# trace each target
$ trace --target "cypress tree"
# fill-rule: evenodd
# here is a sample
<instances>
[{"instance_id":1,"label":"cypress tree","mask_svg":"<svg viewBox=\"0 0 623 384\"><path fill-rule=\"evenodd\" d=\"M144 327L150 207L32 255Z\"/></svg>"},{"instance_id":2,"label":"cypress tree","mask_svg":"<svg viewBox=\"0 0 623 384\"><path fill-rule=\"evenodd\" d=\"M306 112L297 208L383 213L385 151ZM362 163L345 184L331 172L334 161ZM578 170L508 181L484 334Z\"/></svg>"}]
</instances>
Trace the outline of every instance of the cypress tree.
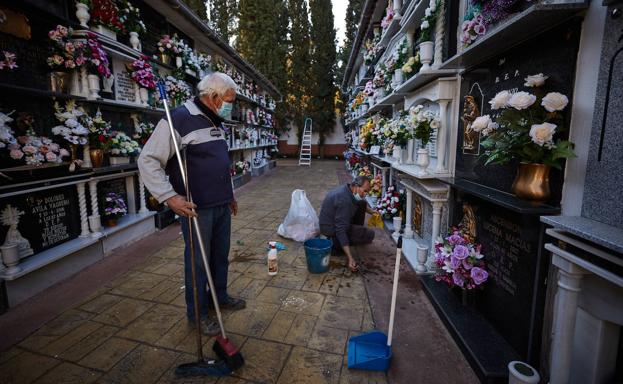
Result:
<instances>
[{"instance_id":1,"label":"cypress tree","mask_svg":"<svg viewBox=\"0 0 623 384\"><path fill-rule=\"evenodd\" d=\"M290 46L288 58L288 78L287 97L286 101L288 112L294 126L297 127L299 143L302 139L302 132L304 121L308 111L310 84L310 64L311 60L310 49L310 28L307 5L305 0L288 0L288 12L290 20Z\"/></svg>"},{"instance_id":2,"label":"cypress tree","mask_svg":"<svg viewBox=\"0 0 623 384\"><path fill-rule=\"evenodd\" d=\"M346 27L344 43L340 50L339 59L342 64L338 70L337 79L338 83L342 80L345 68L348 62L354 41L355 40L361 15L362 5L363 7L362 0L349 0L349 3L347 7L345 18L345 27Z\"/></svg>"},{"instance_id":3,"label":"cypress tree","mask_svg":"<svg viewBox=\"0 0 623 384\"><path fill-rule=\"evenodd\" d=\"M223 39L228 42L233 33L232 30L237 11L237 7L236 0L208 0L209 6L210 18L212 26ZM205 2L205 0L194 0L197 1L201 1Z\"/></svg>"},{"instance_id":4,"label":"cypress tree","mask_svg":"<svg viewBox=\"0 0 623 384\"><path fill-rule=\"evenodd\" d=\"M185 0L185 3L204 21L207 17L206 1L204 0Z\"/></svg>"},{"instance_id":5,"label":"cypress tree","mask_svg":"<svg viewBox=\"0 0 623 384\"><path fill-rule=\"evenodd\" d=\"M336 35L334 25L331 0L310 0L311 25L312 60L311 75L312 79L311 100L311 114L314 121L314 130L319 133L319 144L321 157L324 152L324 143L326 135L333 131L335 122L335 95Z\"/></svg>"}]
</instances>

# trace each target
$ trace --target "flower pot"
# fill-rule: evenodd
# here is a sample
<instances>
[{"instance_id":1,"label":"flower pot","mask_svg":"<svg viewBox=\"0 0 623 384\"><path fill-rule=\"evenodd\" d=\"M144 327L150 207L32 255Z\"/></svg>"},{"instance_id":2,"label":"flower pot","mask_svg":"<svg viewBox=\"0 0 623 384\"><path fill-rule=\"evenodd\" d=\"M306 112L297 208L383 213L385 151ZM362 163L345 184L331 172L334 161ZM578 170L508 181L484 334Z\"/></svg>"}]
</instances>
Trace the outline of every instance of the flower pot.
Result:
<instances>
[{"instance_id":1,"label":"flower pot","mask_svg":"<svg viewBox=\"0 0 623 384\"><path fill-rule=\"evenodd\" d=\"M107 227L115 227L117 224L117 219L115 218L105 218L104 221L104 225Z\"/></svg>"},{"instance_id":2,"label":"flower pot","mask_svg":"<svg viewBox=\"0 0 623 384\"><path fill-rule=\"evenodd\" d=\"M94 27L91 27L91 30L109 38L113 40L117 40L117 38L116 33L105 26L101 25L98 25Z\"/></svg>"},{"instance_id":3,"label":"flower pot","mask_svg":"<svg viewBox=\"0 0 623 384\"><path fill-rule=\"evenodd\" d=\"M427 174L427 172L426 171L430 162L429 153L428 148L419 148L417 151L417 158L415 164L417 168L417 173L419 176L423 176Z\"/></svg>"},{"instance_id":4,"label":"flower pot","mask_svg":"<svg viewBox=\"0 0 623 384\"><path fill-rule=\"evenodd\" d=\"M134 49L140 52L141 51L142 51L141 43L140 41L138 32L133 32L133 31L129 33L130 36L129 41L133 49Z\"/></svg>"},{"instance_id":5,"label":"flower pot","mask_svg":"<svg viewBox=\"0 0 623 384\"><path fill-rule=\"evenodd\" d=\"M176 56L175 59L175 63L177 68L181 68L183 64L182 57Z\"/></svg>"},{"instance_id":6,"label":"flower pot","mask_svg":"<svg viewBox=\"0 0 623 384\"><path fill-rule=\"evenodd\" d=\"M509 374L509 379L508 384L538 384L540 381L540 376L534 368L529 365L522 362L516 361L512 361L508 364Z\"/></svg>"},{"instance_id":7,"label":"flower pot","mask_svg":"<svg viewBox=\"0 0 623 384\"><path fill-rule=\"evenodd\" d=\"M116 165L129 164L130 162L130 158L127 156L112 156L109 158L110 164L111 165Z\"/></svg>"},{"instance_id":8,"label":"flower pot","mask_svg":"<svg viewBox=\"0 0 623 384\"><path fill-rule=\"evenodd\" d=\"M57 71L50 73L50 84L52 92L65 93L69 93L69 73Z\"/></svg>"},{"instance_id":9,"label":"flower pot","mask_svg":"<svg viewBox=\"0 0 623 384\"><path fill-rule=\"evenodd\" d=\"M149 97L149 93L147 88L141 88L143 87L139 88L139 92L140 100L141 104L146 105L148 105Z\"/></svg>"},{"instance_id":10,"label":"flower pot","mask_svg":"<svg viewBox=\"0 0 623 384\"><path fill-rule=\"evenodd\" d=\"M431 40L426 42L422 42L419 46L420 56L420 62L422 63L422 67L420 68L420 72L431 69L430 64L432 62L434 54L434 44Z\"/></svg>"},{"instance_id":11,"label":"flower pot","mask_svg":"<svg viewBox=\"0 0 623 384\"><path fill-rule=\"evenodd\" d=\"M89 28L87 24L90 19L89 9L88 5L78 2L76 4L76 17L79 21L81 26L85 28Z\"/></svg>"},{"instance_id":12,"label":"flower pot","mask_svg":"<svg viewBox=\"0 0 623 384\"><path fill-rule=\"evenodd\" d=\"M93 168L97 168L102 167L103 163L104 155L104 151L101 149L90 149L89 152L89 156Z\"/></svg>"},{"instance_id":13,"label":"flower pot","mask_svg":"<svg viewBox=\"0 0 623 384\"><path fill-rule=\"evenodd\" d=\"M78 144L70 144L71 161L73 162L74 161L78 159L77 152L78 154Z\"/></svg>"},{"instance_id":14,"label":"flower pot","mask_svg":"<svg viewBox=\"0 0 623 384\"><path fill-rule=\"evenodd\" d=\"M2 254L2 261L8 268L4 274L11 275L15 274L21 271L21 267L18 266L20 260L18 248L18 244L12 243L0 246L0 250Z\"/></svg>"},{"instance_id":15,"label":"flower pot","mask_svg":"<svg viewBox=\"0 0 623 384\"><path fill-rule=\"evenodd\" d=\"M417 247L417 265L415 269L417 273L425 273L427 270L426 264L428 257L428 247L418 244Z\"/></svg>"},{"instance_id":16,"label":"flower pot","mask_svg":"<svg viewBox=\"0 0 623 384\"><path fill-rule=\"evenodd\" d=\"M160 53L160 61L165 64L168 65L170 65L171 60L171 56L169 54L165 53Z\"/></svg>"},{"instance_id":17,"label":"flower pot","mask_svg":"<svg viewBox=\"0 0 623 384\"><path fill-rule=\"evenodd\" d=\"M549 173L551 169L549 165L530 163L521 163L517 171L516 177L512 185L511 189L515 195L521 199L537 202L544 201L548 199L550 195L549 180Z\"/></svg>"},{"instance_id":18,"label":"flower pot","mask_svg":"<svg viewBox=\"0 0 623 384\"><path fill-rule=\"evenodd\" d=\"M403 83L404 80L402 70L400 69L396 69L394 73L393 82L395 84L394 88L396 88Z\"/></svg>"},{"instance_id":19,"label":"flower pot","mask_svg":"<svg viewBox=\"0 0 623 384\"><path fill-rule=\"evenodd\" d=\"M392 235L398 237L400 234L400 232L402 224L402 217L398 216L397 217L393 217L393 225L394 231Z\"/></svg>"},{"instance_id":20,"label":"flower pot","mask_svg":"<svg viewBox=\"0 0 623 384\"><path fill-rule=\"evenodd\" d=\"M101 88L100 87L100 79L98 75L90 74L86 77L88 78L89 91L89 95L86 99L93 100L100 98L99 92Z\"/></svg>"},{"instance_id":21,"label":"flower pot","mask_svg":"<svg viewBox=\"0 0 623 384\"><path fill-rule=\"evenodd\" d=\"M87 168L92 168L92 164L90 154L90 148L88 143L83 146L83 162L82 167Z\"/></svg>"}]
</instances>

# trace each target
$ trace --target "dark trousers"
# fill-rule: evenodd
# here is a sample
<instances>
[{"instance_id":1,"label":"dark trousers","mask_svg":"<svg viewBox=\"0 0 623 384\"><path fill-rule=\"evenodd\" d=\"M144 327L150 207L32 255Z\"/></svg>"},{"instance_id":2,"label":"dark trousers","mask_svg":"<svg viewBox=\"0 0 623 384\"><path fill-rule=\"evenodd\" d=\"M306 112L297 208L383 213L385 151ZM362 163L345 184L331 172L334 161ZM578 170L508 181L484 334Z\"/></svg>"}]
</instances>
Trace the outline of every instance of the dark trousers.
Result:
<instances>
[{"instance_id":1,"label":"dark trousers","mask_svg":"<svg viewBox=\"0 0 623 384\"><path fill-rule=\"evenodd\" d=\"M355 214L354 214L348 231L348 235L350 246L368 244L372 242L376 233L365 226L366 202L364 201L359 201ZM332 236L331 239L333 243L333 249L338 253L342 253L342 246L339 242L336 236Z\"/></svg>"},{"instance_id":2,"label":"dark trousers","mask_svg":"<svg viewBox=\"0 0 623 384\"><path fill-rule=\"evenodd\" d=\"M227 296L228 258L230 245L231 225L231 213L228 203L220 206L203 209L197 209L198 219L212 276L215 286L216 294L219 301L225 300ZM209 291L207 276L196 235L193 230L193 238L197 277L199 312L202 317L207 316L209 306L212 301ZM188 218L181 218L182 231L186 245L184 254L185 266L185 296L187 308L187 315L190 320L194 321L195 312L193 296L191 261L188 234Z\"/></svg>"}]
</instances>

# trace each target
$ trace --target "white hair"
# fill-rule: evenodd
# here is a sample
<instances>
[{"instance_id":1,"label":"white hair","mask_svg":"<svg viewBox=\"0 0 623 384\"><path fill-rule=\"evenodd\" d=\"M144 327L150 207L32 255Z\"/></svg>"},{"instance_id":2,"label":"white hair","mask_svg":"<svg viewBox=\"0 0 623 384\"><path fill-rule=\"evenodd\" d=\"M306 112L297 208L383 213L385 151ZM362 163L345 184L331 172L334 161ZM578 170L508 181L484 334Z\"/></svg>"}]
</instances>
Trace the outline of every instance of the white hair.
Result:
<instances>
[{"instance_id":1,"label":"white hair","mask_svg":"<svg viewBox=\"0 0 623 384\"><path fill-rule=\"evenodd\" d=\"M207 75L198 83L197 88L200 96L216 94L222 96L230 90L237 91L237 85L231 77L223 73L219 72L214 72Z\"/></svg>"}]
</instances>

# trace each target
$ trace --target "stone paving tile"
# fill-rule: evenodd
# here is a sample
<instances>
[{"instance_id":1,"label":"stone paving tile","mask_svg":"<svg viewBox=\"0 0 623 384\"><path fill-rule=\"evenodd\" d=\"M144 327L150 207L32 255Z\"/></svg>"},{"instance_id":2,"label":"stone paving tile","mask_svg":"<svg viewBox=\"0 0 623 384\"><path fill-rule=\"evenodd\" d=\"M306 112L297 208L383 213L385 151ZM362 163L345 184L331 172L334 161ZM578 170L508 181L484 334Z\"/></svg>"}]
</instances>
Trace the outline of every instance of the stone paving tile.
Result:
<instances>
[{"instance_id":1,"label":"stone paving tile","mask_svg":"<svg viewBox=\"0 0 623 384\"><path fill-rule=\"evenodd\" d=\"M276 383L290 351L291 347L284 344L255 339L249 339L240 350L245 359L245 365L235 373L236 375L244 379L265 383Z\"/></svg>"},{"instance_id":2,"label":"stone paving tile","mask_svg":"<svg viewBox=\"0 0 623 384\"><path fill-rule=\"evenodd\" d=\"M322 310L319 316L319 320L329 326L342 329L350 329L357 330L361 329L363 314L363 301L351 298L332 296L327 296Z\"/></svg>"},{"instance_id":3,"label":"stone paving tile","mask_svg":"<svg viewBox=\"0 0 623 384\"><path fill-rule=\"evenodd\" d=\"M262 338L269 340L275 341L282 342L284 341L297 315L294 313L282 311L278 311L269 326L266 330L262 336Z\"/></svg>"},{"instance_id":4,"label":"stone paving tile","mask_svg":"<svg viewBox=\"0 0 623 384\"><path fill-rule=\"evenodd\" d=\"M342 356L338 354L320 352L301 347L295 347L292 352L277 384L317 384L324 383L337 384L339 381L342 362Z\"/></svg>"},{"instance_id":5,"label":"stone paving tile","mask_svg":"<svg viewBox=\"0 0 623 384\"><path fill-rule=\"evenodd\" d=\"M25 351L24 350L18 347L15 346L3 351L0 354L0 365L4 364L4 363L13 358L23 353Z\"/></svg>"},{"instance_id":6,"label":"stone paving tile","mask_svg":"<svg viewBox=\"0 0 623 384\"><path fill-rule=\"evenodd\" d=\"M324 293L332 295L336 295L340 287L341 277L331 274L325 274L323 281L318 291Z\"/></svg>"},{"instance_id":7,"label":"stone paving tile","mask_svg":"<svg viewBox=\"0 0 623 384\"><path fill-rule=\"evenodd\" d=\"M365 286L363 280L360 276L351 276L350 278L344 277L341 279L337 296L354 298L355 299L365 300L367 297Z\"/></svg>"},{"instance_id":8,"label":"stone paving tile","mask_svg":"<svg viewBox=\"0 0 623 384\"><path fill-rule=\"evenodd\" d=\"M268 269L266 263L246 263L248 267L242 274L243 276L254 279L269 280L273 277L268 274Z\"/></svg>"},{"instance_id":9,"label":"stone paving tile","mask_svg":"<svg viewBox=\"0 0 623 384\"><path fill-rule=\"evenodd\" d=\"M324 274L309 274L307 279L301 289L304 291L309 291L318 292L320 288L325 277Z\"/></svg>"},{"instance_id":10,"label":"stone paving tile","mask_svg":"<svg viewBox=\"0 0 623 384\"><path fill-rule=\"evenodd\" d=\"M281 268L278 275L274 276L269 282L268 285L283 288L294 289L298 290L302 288L307 278L308 273L306 269L300 268L294 268L290 267L288 268Z\"/></svg>"},{"instance_id":11,"label":"stone paving tile","mask_svg":"<svg viewBox=\"0 0 623 384\"><path fill-rule=\"evenodd\" d=\"M237 295L240 297L246 299L253 299L257 297L262 291L265 287L267 283L267 280L262 280L254 279Z\"/></svg>"},{"instance_id":12,"label":"stone paving tile","mask_svg":"<svg viewBox=\"0 0 623 384\"><path fill-rule=\"evenodd\" d=\"M270 303L277 304L281 305L285 299L291 291L289 289L267 286L263 290L256 298L257 301Z\"/></svg>"},{"instance_id":13,"label":"stone paving tile","mask_svg":"<svg viewBox=\"0 0 623 384\"><path fill-rule=\"evenodd\" d=\"M188 384L212 384L216 383L220 379L217 377L206 376L204 377L192 377L178 378L175 374L175 370L179 365L193 362L197 361L196 355L183 353L178 355L171 366L167 370L160 378L157 382L159 384L181 384L179 383Z\"/></svg>"},{"instance_id":14,"label":"stone paving tile","mask_svg":"<svg viewBox=\"0 0 623 384\"><path fill-rule=\"evenodd\" d=\"M15 384L30 383L58 364L61 364L59 360L25 351L14 358L1 365L0 366L0 383L7 384Z\"/></svg>"},{"instance_id":15,"label":"stone paving tile","mask_svg":"<svg viewBox=\"0 0 623 384\"><path fill-rule=\"evenodd\" d=\"M250 336L260 337L269 325L279 308L279 305L260 302L247 302L247 308L231 313L226 322L225 326L227 330L232 332Z\"/></svg>"},{"instance_id":16,"label":"stone paving tile","mask_svg":"<svg viewBox=\"0 0 623 384\"><path fill-rule=\"evenodd\" d=\"M118 333L117 336L138 341L142 341L152 344L156 343L160 338L185 316L185 310L178 307L162 304L157 304L149 310L139 317L126 328Z\"/></svg>"},{"instance_id":17,"label":"stone paving tile","mask_svg":"<svg viewBox=\"0 0 623 384\"><path fill-rule=\"evenodd\" d=\"M299 291L292 291L284 300L281 307L282 310L292 312L310 315L318 315L322 308L325 297L326 296L318 293Z\"/></svg>"},{"instance_id":18,"label":"stone paving tile","mask_svg":"<svg viewBox=\"0 0 623 384\"><path fill-rule=\"evenodd\" d=\"M346 330L328 327L321 323L317 324L311 336L307 346L312 349L328 352L343 354L345 350L346 344L348 337L348 333Z\"/></svg>"},{"instance_id":19,"label":"stone paving tile","mask_svg":"<svg viewBox=\"0 0 623 384\"><path fill-rule=\"evenodd\" d=\"M339 384L387 384L388 382L385 372L373 371L368 371L353 369L348 369L348 361L346 355L344 358Z\"/></svg>"},{"instance_id":20,"label":"stone paving tile","mask_svg":"<svg viewBox=\"0 0 623 384\"><path fill-rule=\"evenodd\" d=\"M110 292L115 294L137 298L147 292L159 283L167 278L166 276L159 275L151 273L145 273L137 271L130 279L114 287Z\"/></svg>"},{"instance_id":21,"label":"stone paving tile","mask_svg":"<svg viewBox=\"0 0 623 384\"><path fill-rule=\"evenodd\" d=\"M140 345L124 358L111 370L103 377L98 381L101 383L133 383L142 384L155 383L174 363L179 353L166 350L145 345Z\"/></svg>"},{"instance_id":22,"label":"stone paving tile","mask_svg":"<svg viewBox=\"0 0 623 384\"><path fill-rule=\"evenodd\" d=\"M101 373L70 363L63 363L58 365L35 382L35 384L85 384L94 383L101 375Z\"/></svg>"},{"instance_id":23,"label":"stone paving tile","mask_svg":"<svg viewBox=\"0 0 623 384\"><path fill-rule=\"evenodd\" d=\"M291 326L285 339L286 343L295 345L306 346L310 338L316 322L318 317L307 315L300 314L296 316L296 317Z\"/></svg>"},{"instance_id":24,"label":"stone paving tile","mask_svg":"<svg viewBox=\"0 0 623 384\"><path fill-rule=\"evenodd\" d=\"M114 326L123 327L127 325L155 305L154 303L130 298L124 298L124 299L92 319L96 321Z\"/></svg>"},{"instance_id":25,"label":"stone paving tile","mask_svg":"<svg viewBox=\"0 0 623 384\"><path fill-rule=\"evenodd\" d=\"M107 340L96 349L87 355L78 362L80 365L104 371L108 371L127 354L136 347L139 343L115 337L114 337Z\"/></svg>"},{"instance_id":26,"label":"stone paving tile","mask_svg":"<svg viewBox=\"0 0 623 384\"><path fill-rule=\"evenodd\" d=\"M39 350L39 352L55 357L56 356L67 350L94 332L100 329L104 325L91 321L86 321L65 335L57 339Z\"/></svg>"},{"instance_id":27,"label":"stone paving tile","mask_svg":"<svg viewBox=\"0 0 623 384\"><path fill-rule=\"evenodd\" d=\"M119 331L119 328L107 325L103 325L95 331L59 355L62 359L74 362L77 362Z\"/></svg>"},{"instance_id":28,"label":"stone paving tile","mask_svg":"<svg viewBox=\"0 0 623 384\"><path fill-rule=\"evenodd\" d=\"M115 295L107 294L103 294L96 297L82 305L78 308L84 311L96 313L101 313L117 303L123 299L123 297Z\"/></svg>"},{"instance_id":29,"label":"stone paving tile","mask_svg":"<svg viewBox=\"0 0 623 384\"><path fill-rule=\"evenodd\" d=\"M230 285L228 287L228 291L229 295L236 297L238 297L240 294L252 280L251 278L240 276Z\"/></svg>"},{"instance_id":30,"label":"stone paving tile","mask_svg":"<svg viewBox=\"0 0 623 384\"><path fill-rule=\"evenodd\" d=\"M31 350L38 350L71 331L85 322L94 315L86 312L75 310L71 310L62 314L39 329L24 340L18 344L22 347Z\"/></svg>"}]
</instances>

